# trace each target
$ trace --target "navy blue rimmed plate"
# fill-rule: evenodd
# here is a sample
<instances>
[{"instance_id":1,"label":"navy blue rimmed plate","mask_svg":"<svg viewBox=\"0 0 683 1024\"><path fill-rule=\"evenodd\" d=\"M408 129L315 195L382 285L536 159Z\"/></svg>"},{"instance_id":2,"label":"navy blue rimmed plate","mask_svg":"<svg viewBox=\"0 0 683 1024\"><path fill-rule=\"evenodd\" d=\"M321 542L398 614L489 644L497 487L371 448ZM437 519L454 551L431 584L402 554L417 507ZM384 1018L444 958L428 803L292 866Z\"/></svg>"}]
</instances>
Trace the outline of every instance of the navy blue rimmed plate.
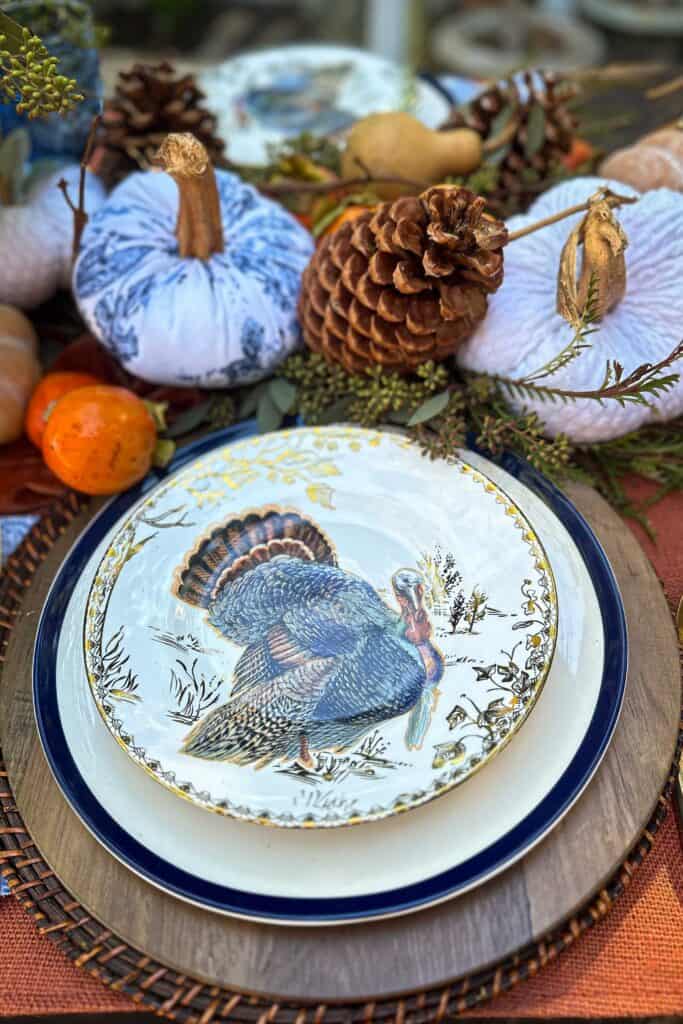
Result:
<instances>
[{"instance_id":1,"label":"navy blue rimmed plate","mask_svg":"<svg viewBox=\"0 0 683 1024\"><path fill-rule=\"evenodd\" d=\"M73 591L94 551L121 516L169 474L216 447L253 435L257 431L252 421L214 433L183 449L164 472L155 472L136 487L113 499L78 539L60 569L45 604L37 634L33 672L34 705L41 742L52 771L66 799L87 828L117 859L154 885L178 897L214 911L272 923L310 925L359 921L396 915L432 905L473 887L508 866L547 834L573 804L595 773L614 732L625 690L627 666L627 638L624 612L616 582L603 550L584 518L558 489L516 456L507 453L496 463L541 499L570 534L589 574L601 612L604 653L602 677L591 721L572 759L554 786L526 817L485 849L454 867L413 884L391 890L339 898L297 898L269 896L216 884L190 873L165 860L135 839L97 800L83 778L67 744L59 710L56 669L60 627Z\"/></svg>"}]
</instances>

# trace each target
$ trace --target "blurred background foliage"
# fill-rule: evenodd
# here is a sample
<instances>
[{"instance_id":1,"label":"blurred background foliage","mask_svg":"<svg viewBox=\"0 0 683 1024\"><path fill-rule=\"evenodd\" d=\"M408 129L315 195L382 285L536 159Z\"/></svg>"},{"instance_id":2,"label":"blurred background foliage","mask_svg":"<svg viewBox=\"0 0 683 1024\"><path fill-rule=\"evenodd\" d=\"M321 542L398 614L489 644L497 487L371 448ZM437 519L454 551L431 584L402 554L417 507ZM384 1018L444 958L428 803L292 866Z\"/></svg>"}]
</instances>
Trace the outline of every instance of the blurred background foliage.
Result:
<instances>
[{"instance_id":1,"label":"blurred background foliage","mask_svg":"<svg viewBox=\"0 0 683 1024\"><path fill-rule=\"evenodd\" d=\"M399 49L412 56L424 71L470 74L472 59L481 67L486 54L498 61L500 72L545 61L594 64L606 60L659 60L677 63L683 54L683 0L457 0L343 0L342 4L323 0L93 0L96 20L110 27L110 47L189 55L200 60L218 60L240 50L297 42L330 41L366 46L396 58Z\"/></svg>"}]
</instances>

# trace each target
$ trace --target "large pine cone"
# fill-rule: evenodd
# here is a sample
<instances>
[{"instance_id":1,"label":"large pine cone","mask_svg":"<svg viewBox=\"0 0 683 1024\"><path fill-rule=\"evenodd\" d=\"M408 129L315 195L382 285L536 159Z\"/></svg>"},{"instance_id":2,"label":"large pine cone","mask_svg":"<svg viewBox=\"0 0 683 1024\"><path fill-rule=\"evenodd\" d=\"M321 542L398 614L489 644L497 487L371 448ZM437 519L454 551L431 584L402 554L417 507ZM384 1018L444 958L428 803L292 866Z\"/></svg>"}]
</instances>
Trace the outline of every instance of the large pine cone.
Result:
<instances>
[{"instance_id":1,"label":"large pine cone","mask_svg":"<svg viewBox=\"0 0 683 1024\"><path fill-rule=\"evenodd\" d=\"M178 75L171 63L163 62L156 65L135 64L129 71L120 72L113 99L106 104L105 114L97 142L105 149L99 170L100 175L111 188L133 171L149 168L159 146L167 134L175 132L191 132L206 148L213 163L221 156L225 145L216 135L216 117L201 105L204 95L196 85L193 75Z\"/></svg>"},{"instance_id":2,"label":"large pine cone","mask_svg":"<svg viewBox=\"0 0 683 1024\"><path fill-rule=\"evenodd\" d=\"M434 186L417 197L406 197L382 204L343 224L337 231L324 238L303 275L299 312L305 340L310 348L355 374L375 364L400 372L409 372L428 360L442 360L456 351L486 314L488 293L496 291L503 279L503 247L507 239L506 225L484 212L485 200L461 186Z\"/></svg>"},{"instance_id":3,"label":"large pine cone","mask_svg":"<svg viewBox=\"0 0 683 1024\"><path fill-rule=\"evenodd\" d=\"M499 175L497 188L487 195L488 199L510 213L527 207L539 192L533 186L551 174L571 148L577 122L568 105L578 92L574 84L550 72L528 71L489 87L480 93L464 108L455 108L442 128L449 129L466 126L478 131L485 142L504 133L508 136L497 157Z\"/></svg>"}]
</instances>

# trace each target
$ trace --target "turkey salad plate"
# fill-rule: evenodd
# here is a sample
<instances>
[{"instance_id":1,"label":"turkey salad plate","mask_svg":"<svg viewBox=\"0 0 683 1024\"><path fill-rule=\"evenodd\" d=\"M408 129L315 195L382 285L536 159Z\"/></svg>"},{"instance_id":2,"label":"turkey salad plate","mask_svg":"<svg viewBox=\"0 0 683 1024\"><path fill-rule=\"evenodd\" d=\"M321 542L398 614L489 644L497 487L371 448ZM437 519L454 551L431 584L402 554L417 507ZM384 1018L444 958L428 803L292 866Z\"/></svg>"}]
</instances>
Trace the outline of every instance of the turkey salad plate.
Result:
<instances>
[{"instance_id":1,"label":"turkey salad plate","mask_svg":"<svg viewBox=\"0 0 683 1024\"><path fill-rule=\"evenodd\" d=\"M287 827L331 827L377 820L418 806L465 782L506 745L528 717L546 681L556 640L558 611L553 573L532 525L508 496L483 473L459 458L453 465L430 462L404 436L349 427L299 428L253 437L208 454L166 481L117 525L96 571L82 620L84 666L92 695L112 735L138 765L175 793L208 810L259 823ZM443 492L450 483L449 511L444 515Z\"/></svg>"},{"instance_id":2,"label":"turkey salad plate","mask_svg":"<svg viewBox=\"0 0 683 1024\"><path fill-rule=\"evenodd\" d=\"M360 829L256 829L250 824L204 811L156 784L112 741L90 694L83 668L82 645L72 641L96 573L110 542L111 527L154 483L148 480L137 493L119 497L92 524L69 556L49 595L38 636L34 673L36 711L42 742L57 781L80 819L115 856L154 885L203 907L248 918L294 924L325 924L389 916L436 903L497 873L536 843L574 802L596 769L612 733L621 701L625 678L625 633L620 601L608 564L588 527L565 498L513 458L506 463L514 476L469 451L465 456L475 470L482 470L523 507L543 536L563 600L556 652L547 684L521 735L464 786L405 815L393 816ZM178 458L185 462L200 452L217 449L218 440L204 439ZM221 440L243 436L251 428L242 426L221 433Z\"/></svg>"},{"instance_id":3,"label":"turkey salad plate","mask_svg":"<svg viewBox=\"0 0 683 1024\"><path fill-rule=\"evenodd\" d=\"M238 163L263 164L269 162L272 149L304 133L320 136L341 136L358 119L374 112L403 109L412 113L430 127L437 128L448 116L450 103L436 86L411 74L407 68L377 55L356 48L332 45L291 45L244 54L201 72L198 77L199 85L206 94L206 104L217 116L219 135L227 141L227 156Z\"/></svg>"}]
</instances>

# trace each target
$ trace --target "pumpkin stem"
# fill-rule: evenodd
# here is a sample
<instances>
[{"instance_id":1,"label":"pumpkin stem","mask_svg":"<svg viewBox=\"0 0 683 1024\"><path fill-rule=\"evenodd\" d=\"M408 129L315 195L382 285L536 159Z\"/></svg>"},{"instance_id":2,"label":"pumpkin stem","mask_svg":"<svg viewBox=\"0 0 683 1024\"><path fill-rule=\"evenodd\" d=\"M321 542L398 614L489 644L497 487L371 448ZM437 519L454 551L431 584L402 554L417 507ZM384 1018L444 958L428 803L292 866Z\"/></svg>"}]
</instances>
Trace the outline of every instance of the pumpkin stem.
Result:
<instances>
[{"instance_id":1,"label":"pumpkin stem","mask_svg":"<svg viewBox=\"0 0 683 1024\"><path fill-rule=\"evenodd\" d=\"M603 192L599 191L589 201L588 211L577 226L573 229L563 247L558 274L557 297L557 311L577 329L584 320L589 306L591 321L599 321L620 302L626 292L626 267L624 253L629 241ZM577 261L580 250L582 256L581 269L577 278Z\"/></svg>"},{"instance_id":2,"label":"pumpkin stem","mask_svg":"<svg viewBox=\"0 0 683 1024\"><path fill-rule=\"evenodd\" d=\"M180 257L206 260L213 254L223 252L224 248L220 203L214 170L205 147L190 133L170 133L159 147L155 162L173 178L179 189L179 206L176 233Z\"/></svg>"},{"instance_id":3,"label":"pumpkin stem","mask_svg":"<svg viewBox=\"0 0 683 1024\"><path fill-rule=\"evenodd\" d=\"M509 243L526 236L575 214L588 211L595 202L595 195L583 203L575 205L525 227L509 233L507 239ZM637 202L638 196L623 196L612 192L608 187L600 190L600 196L610 208L615 208L625 204L631 204Z\"/></svg>"}]
</instances>

